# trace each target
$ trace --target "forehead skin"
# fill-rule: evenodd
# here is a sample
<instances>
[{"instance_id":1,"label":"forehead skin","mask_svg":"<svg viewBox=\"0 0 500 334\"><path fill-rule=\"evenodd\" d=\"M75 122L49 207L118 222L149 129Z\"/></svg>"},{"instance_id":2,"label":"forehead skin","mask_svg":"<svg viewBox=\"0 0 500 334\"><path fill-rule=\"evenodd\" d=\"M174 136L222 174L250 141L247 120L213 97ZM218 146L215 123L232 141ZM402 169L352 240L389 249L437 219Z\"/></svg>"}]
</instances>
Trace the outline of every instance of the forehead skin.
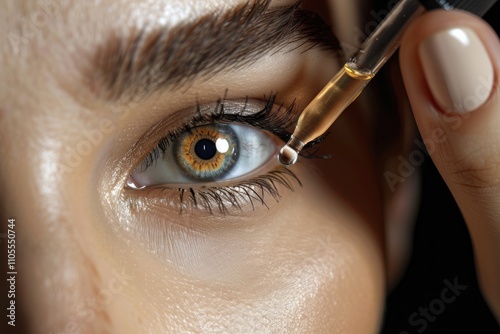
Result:
<instances>
[{"instance_id":1,"label":"forehead skin","mask_svg":"<svg viewBox=\"0 0 500 334\"><path fill-rule=\"evenodd\" d=\"M229 229L223 234L206 236L204 245L184 248L185 253L227 251L232 257L224 255L218 277L211 272L202 279L192 277L179 270L165 269L167 261L153 256L147 246L125 235L118 223L121 202L114 198L117 187L102 180L110 168L104 164L104 153L92 153L70 174L59 174L60 163L81 140L81 129L98 127L109 105L96 99L86 87L82 74L90 65L89 57L98 46L105 42L110 31L128 32L131 28L174 25L220 8L241 4L241 0L207 1L197 0L131 1L26 1L2 0L0 19L0 152L4 160L0 166L0 183L5 192L2 199L1 216L2 222L14 214L17 221L20 295L18 301L33 332L50 333L227 332L375 332L379 322L383 292L383 268L378 231L364 222L367 215L378 217L380 211L366 203L362 209L346 206L312 173L302 172L307 183L296 195L286 194L280 207L290 208L286 213L274 208L258 217L271 227L254 226L250 217L248 229ZM235 85L232 91L236 98L270 91L297 77L297 73L264 62L264 67ZM122 143L117 156L134 142L134 136L128 134L129 122L142 129L149 121L134 115L120 120L110 117L122 131L115 133L102 144ZM204 86L193 85L190 99L206 94L207 99L223 90L229 77L222 75ZM360 175L364 188L349 190L349 195L370 204L376 193L371 174ZM360 152L340 147L362 166L367 164ZM293 63L292 55L276 56L267 62ZM263 82L251 77L266 74L271 67L276 77ZM347 173L351 166L337 166L344 181L352 179ZM310 98L312 93L291 87L292 94ZM196 257L190 265L203 267L203 261ZM175 226L171 229L182 238L185 231ZM287 2L272 1L272 7ZM94 170L96 165L102 168L102 174ZM324 84L323 80L313 89L317 90ZM350 131L341 134L349 138Z\"/></svg>"}]
</instances>

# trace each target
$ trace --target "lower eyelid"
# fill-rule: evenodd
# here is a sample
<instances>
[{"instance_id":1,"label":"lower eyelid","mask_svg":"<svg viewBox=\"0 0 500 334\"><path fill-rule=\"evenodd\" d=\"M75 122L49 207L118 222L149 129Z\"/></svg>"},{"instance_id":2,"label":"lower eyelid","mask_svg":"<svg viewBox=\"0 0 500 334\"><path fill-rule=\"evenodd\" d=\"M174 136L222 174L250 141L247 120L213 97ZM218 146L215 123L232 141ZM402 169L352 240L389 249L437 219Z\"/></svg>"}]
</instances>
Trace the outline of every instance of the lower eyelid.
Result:
<instances>
[{"instance_id":1,"label":"lower eyelid","mask_svg":"<svg viewBox=\"0 0 500 334\"><path fill-rule=\"evenodd\" d=\"M133 203L138 204L142 207L146 205L159 205L170 211L174 210L181 214L197 212L212 214L224 214L236 215L262 208L268 208L267 201L279 202L283 190L294 191L296 187L302 185L297 176L287 168L279 166L270 171L247 180L234 183L218 184L214 186L197 186L186 188L180 186L157 186L141 190L128 189L127 192Z\"/></svg>"}]
</instances>

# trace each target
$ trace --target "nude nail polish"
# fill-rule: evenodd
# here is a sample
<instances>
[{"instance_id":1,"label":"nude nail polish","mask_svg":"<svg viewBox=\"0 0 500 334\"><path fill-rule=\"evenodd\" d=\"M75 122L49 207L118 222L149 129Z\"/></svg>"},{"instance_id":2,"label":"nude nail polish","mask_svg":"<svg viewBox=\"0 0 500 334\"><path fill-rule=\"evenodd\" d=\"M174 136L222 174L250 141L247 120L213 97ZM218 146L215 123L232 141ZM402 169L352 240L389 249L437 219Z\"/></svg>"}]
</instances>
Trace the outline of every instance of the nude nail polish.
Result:
<instances>
[{"instance_id":1,"label":"nude nail polish","mask_svg":"<svg viewBox=\"0 0 500 334\"><path fill-rule=\"evenodd\" d=\"M419 51L422 66L427 82L436 102L443 111L449 113L466 113L476 110L487 101L492 91L494 80L494 69L487 51L476 33L471 28L455 28L439 32L425 39L421 45Z\"/></svg>"}]
</instances>

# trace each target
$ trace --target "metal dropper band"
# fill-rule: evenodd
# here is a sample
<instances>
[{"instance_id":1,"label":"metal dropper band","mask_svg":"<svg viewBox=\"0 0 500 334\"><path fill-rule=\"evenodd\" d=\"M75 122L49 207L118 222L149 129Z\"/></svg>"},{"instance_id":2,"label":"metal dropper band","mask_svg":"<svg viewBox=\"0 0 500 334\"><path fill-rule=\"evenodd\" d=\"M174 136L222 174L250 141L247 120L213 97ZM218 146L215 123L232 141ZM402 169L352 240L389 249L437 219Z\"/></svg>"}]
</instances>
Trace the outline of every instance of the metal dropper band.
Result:
<instances>
[{"instance_id":1,"label":"metal dropper band","mask_svg":"<svg viewBox=\"0 0 500 334\"><path fill-rule=\"evenodd\" d=\"M473 0L419 0L427 9L443 9L447 10L458 9L464 10L472 13L478 16L482 16L498 1L484 0L477 1Z\"/></svg>"},{"instance_id":2,"label":"metal dropper band","mask_svg":"<svg viewBox=\"0 0 500 334\"><path fill-rule=\"evenodd\" d=\"M324 134L345 109L356 99L365 87L397 49L403 32L411 21L425 11L425 6L432 9L437 3L447 9L457 8L469 11L481 16L498 0L424 0L420 1L414 0L402 0L396 6L357 52L304 110L299 118L297 126L290 140L281 150L278 159L284 165L291 165L295 164L303 147L308 143Z\"/></svg>"}]
</instances>

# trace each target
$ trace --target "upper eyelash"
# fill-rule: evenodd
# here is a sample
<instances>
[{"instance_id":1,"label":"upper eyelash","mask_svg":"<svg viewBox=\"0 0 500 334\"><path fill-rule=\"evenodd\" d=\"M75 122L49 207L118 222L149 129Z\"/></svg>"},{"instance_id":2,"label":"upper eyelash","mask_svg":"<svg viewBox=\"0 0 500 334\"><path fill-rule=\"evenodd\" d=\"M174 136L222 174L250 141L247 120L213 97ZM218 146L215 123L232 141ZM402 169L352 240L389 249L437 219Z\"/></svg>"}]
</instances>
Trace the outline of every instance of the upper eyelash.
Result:
<instances>
[{"instance_id":1,"label":"upper eyelash","mask_svg":"<svg viewBox=\"0 0 500 334\"><path fill-rule=\"evenodd\" d=\"M239 112L226 113L225 108L227 101L225 98L218 100L213 111L207 114L202 114L200 103L197 104L197 114L191 121L178 129L171 131L159 141L155 147L145 159L141 165L141 170L145 170L153 164L168 148L171 142L175 141L179 133L186 131L190 131L193 127L214 122L237 123L250 125L270 132L277 136L285 142L292 135L287 129L296 122L297 118L295 111L296 105L294 100L287 108L283 103L275 110L276 95L272 94L266 100L264 107L259 112L244 114L248 112L248 104L249 98L245 98L245 103Z\"/></svg>"}]
</instances>

